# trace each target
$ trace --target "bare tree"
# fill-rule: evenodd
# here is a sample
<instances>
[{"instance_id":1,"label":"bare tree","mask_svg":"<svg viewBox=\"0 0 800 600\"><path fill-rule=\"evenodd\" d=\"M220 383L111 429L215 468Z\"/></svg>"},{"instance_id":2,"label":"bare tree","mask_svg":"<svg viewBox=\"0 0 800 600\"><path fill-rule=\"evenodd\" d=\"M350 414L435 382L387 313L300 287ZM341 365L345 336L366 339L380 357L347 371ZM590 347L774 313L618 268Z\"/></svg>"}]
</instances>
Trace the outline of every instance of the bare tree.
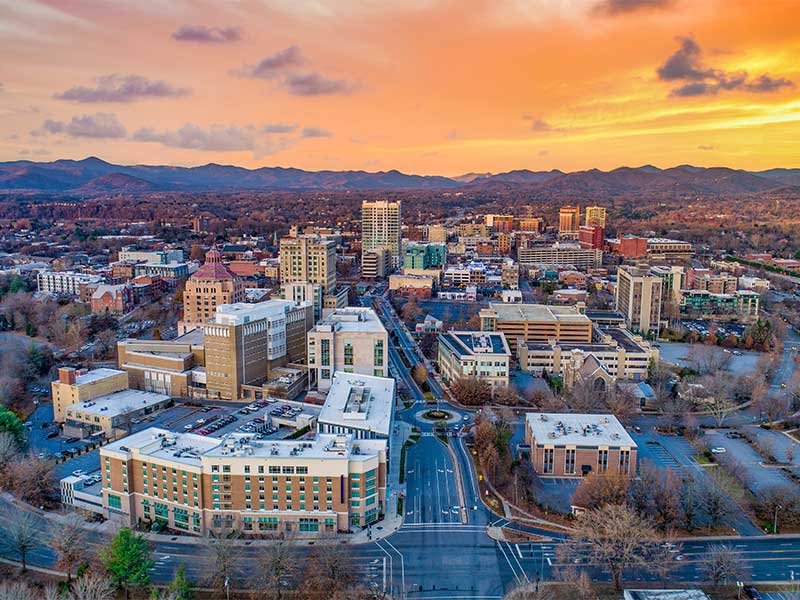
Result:
<instances>
[{"instance_id":1,"label":"bare tree","mask_svg":"<svg viewBox=\"0 0 800 600\"><path fill-rule=\"evenodd\" d=\"M726 418L736 408L736 403L731 393L730 382L727 378L718 375L714 376L709 375L701 379L700 383L705 391L706 397L703 406L711 415L715 420L718 427L722 427Z\"/></svg>"},{"instance_id":2,"label":"bare tree","mask_svg":"<svg viewBox=\"0 0 800 600\"><path fill-rule=\"evenodd\" d=\"M605 391L599 391L594 388L593 381L585 380L581 380L576 382L569 391L569 403L574 410L585 413L590 412L595 412L606 408L607 394Z\"/></svg>"},{"instance_id":3,"label":"bare tree","mask_svg":"<svg viewBox=\"0 0 800 600\"><path fill-rule=\"evenodd\" d=\"M53 473L53 461L46 459L42 459L31 453L26 455L19 456L7 466L7 475L12 483L14 492L17 496L26 502L38 506L48 505L52 500L52 495L55 484Z\"/></svg>"},{"instance_id":4,"label":"bare tree","mask_svg":"<svg viewBox=\"0 0 800 600\"><path fill-rule=\"evenodd\" d=\"M627 497L630 480L627 476L620 474L613 474L603 475L592 473L582 479L572 496L570 502L573 506L577 506L586 509L592 509L599 508L607 504L625 504Z\"/></svg>"},{"instance_id":5,"label":"bare tree","mask_svg":"<svg viewBox=\"0 0 800 600\"><path fill-rule=\"evenodd\" d=\"M14 510L2 516L7 522L3 528L5 534L2 539L3 543L7 546L8 550L18 556L21 562L22 572L27 571L27 559L28 553L39 545L40 533L35 524L35 518L29 514L16 510Z\"/></svg>"},{"instance_id":6,"label":"bare tree","mask_svg":"<svg viewBox=\"0 0 800 600\"><path fill-rule=\"evenodd\" d=\"M112 580L102 575L90 573L86 573L72 583L70 591L64 600L114 600L116 597L116 586Z\"/></svg>"},{"instance_id":7,"label":"bare tree","mask_svg":"<svg viewBox=\"0 0 800 600\"><path fill-rule=\"evenodd\" d=\"M716 347L697 344L693 345L686 357L687 364L696 372L700 375L713 374L718 374L726 368L731 359L731 355Z\"/></svg>"},{"instance_id":8,"label":"bare tree","mask_svg":"<svg viewBox=\"0 0 800 600\"><path fill-rule=\"evenodd\" d=\"M711 483L706 487L702 496L709 523L709 527L713 529L717 528L731 512L731 507L729 499L715 483Z\"/></svg>"},{"instance_id":9,"label":"bare tree","mask_svg":"<svg viewBox=\"0 0 800 600\"><path fill-rule=\"evenodd\" d=\"M71 513L62 520L56 522L51 526L48 544L54 551L57 559L56 567L67 572L67 582L71 582L72 571L80 562L88 557L88 552L82 518L77 513Z\"/></svg>"},{"instance_id":10,"label":"bare tree","mask_svg":"<svg viewBox=\"0 0 800 600\"><path fill-rule=\"evenodd\" d=\"M741 578L743 571L742 563L741 559L730 545L722 544L711 546L707 553L706 559L703 565L703 571L708 579L715 585L719 585L725 583Z\"/></svg>"},{"instance_id":11,"label":"bare tree","mask_svg":"<svg viewBox=\"0 0 800 600\"><path fill-rule=\"evenodd\" d=\"M0 585L0 600L38 600L38 593L29 587L26 583L21 581L13 582L3 581Z\"/></svg>"},{"instance_id":12,"label":"bare tree","mask_svg":"<svg viewBox=\"0 0 800 600\"><path fill-rule=\"evenodd\" d=\"M260 589L259 599L264 600L282 600L290 596L287 591L297 573L297 557L288 541L283 538L261 547L258 561L260 569L258 585Z\"/></svg>"},{"instance_id":13,"label":"bare tree","mask_svg":"<svg viewBox=\"0 0 800 600\"><path fill-rule=\"evenodd\" d=\"M241 556L241 547L237 542L239 535L237 531L216 534L212 533L204 540L206 553L205 565L206 569L205 577L207 585L212 589L216 597L223 598L227 589L235 587L239 575L236 566Z\"/></svg>"},{"instance_id":14,"label":"bare tree","mask_svg":"<svg viewBox=\"0 0 800 600\"><path fill-rule=\"evenodd\" d=\"M502 600L554 600L556 596L551 586L535 583L536 584L527 583L516 587L506 594Z\"/></svg>"},{"instance_id":15,"label":"bare tree","mask_svg":"<svg viewBox=\"0 0 800 600\"><path fill-rule=\"evenodd\" d=\"M463 377L451 382L450 389L456 400L462 404L474 406L479 405L483 405L491 399L491 387L486 381L473 377Z\"/></svg>"},{"instance_id":16,"label":"bare tree","mask_svg":"<svg viewBox=\"0 0 800 600\"><path fill-rule=\"evenodd\" d=\"M356 581L355 573L350 562L349 548L338 544L322 544L315 546L309 558L298 593L299 598L303 600L325 600L339 596L355 585Z\"/></svg>"},{"instance_id":17,"label":"bare tree","mask_svg":"<svg viewBox=\"0 0 800 600\"><path fill-rule=\"evenodd\" d=\"M624 505L606 505L600 508L589 511L580 516L572 542L565 545L567 554L576 553L578 558L585 557L592 563L601 565L610 571L616 591L621 590L622 579L625 571L629 567L646 565L650 554L657 541L656 533L648 523Z\"/></svg>"}]
</instances>

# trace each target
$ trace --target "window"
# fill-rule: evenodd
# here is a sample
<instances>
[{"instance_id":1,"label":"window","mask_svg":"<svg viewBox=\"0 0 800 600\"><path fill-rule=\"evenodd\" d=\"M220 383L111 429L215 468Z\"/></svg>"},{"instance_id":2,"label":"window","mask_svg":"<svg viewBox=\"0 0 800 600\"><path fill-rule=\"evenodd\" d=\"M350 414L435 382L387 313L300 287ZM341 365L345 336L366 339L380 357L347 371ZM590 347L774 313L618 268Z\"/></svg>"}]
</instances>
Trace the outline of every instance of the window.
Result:
<instances>
[{"instance_id":1,"label":"window","mask_svg":"<svg viewBox=\"0 0 800 600\"><path fill-rule=\"evenodd\" d=\"M344 345L344 364L347 366L353 366L353 348L352 343L346 342Z\"/></svg>"},{"instance_id":2,"label":"window","mask_svg":"<svg viewBox=\"0 0 800 600\"><path fill-rule=\"evenodd\" d=\"M598 452L598 473L606 473L608 469L608 449L599 449Z\"/></svg>"},{"instance_id":3,"label":"window","mask_svg":"<svg viewBox=\"0 0 800 600\"><path fill-rule=\"evenodd\" d=\"M620 460L619 469L621 473L629 473L630 467L630 450L620 450Z\"/></svg>"},{"instance_id":4,"label":"window","mask_svg":"<svg viewBox=\"0 0 800 600\"><path fill-rule=\"evenodd\" d=\"M552 474L554 471L554 448L545 448L543 454L543 473L548 474Z\"/></svg>"},{"instance_id":5,"label":"window","mask_svg":"<svg viewBox=\"0 0 800 600\"><path fill-rule=\"evenodd\" d=\"M321 364L324 366L330 366L330 339L321 339Z\"/></svg>"},{"instance_id":6,"label":"window","mask_svg":"<svg viewBox=\"0 0 800 600\"><path fill-rule=\"evenodd\" d=\"M564 474L575 474L576 449L567 449L565 452L565 463Z\"/></svg>"},{"instance_id":7,"label":"window","mask_svg":"<svg viewBox=\"0 0 800 600\"><path fill-rule=\"evenodd\" d=\"M118 495L108 494L107 499L108 497L108 506L110 509L121 510L121 499Z\"/></svg>"},{"instance_id":8,"label":"window","mask_svg":"<svg viewBox=\"0 0 800 600\"><path fill-rule=\"evenodd\" d=\"M304 532L315 532L319 530L319 524L318 519L312 518L299 518L299 531Z\"/></svg>"}]
</instances>

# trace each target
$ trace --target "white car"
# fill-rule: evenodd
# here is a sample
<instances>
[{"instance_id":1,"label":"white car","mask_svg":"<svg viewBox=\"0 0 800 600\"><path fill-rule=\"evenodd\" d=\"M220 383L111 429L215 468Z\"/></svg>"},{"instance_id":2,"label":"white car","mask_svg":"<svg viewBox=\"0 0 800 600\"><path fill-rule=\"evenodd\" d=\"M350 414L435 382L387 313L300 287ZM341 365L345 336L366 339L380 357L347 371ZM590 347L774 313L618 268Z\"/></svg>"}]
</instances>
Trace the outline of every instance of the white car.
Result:
<instances>
[{"instance_id":1,"label":"white car","mask_svg":"<svg viewBox=\"0 0 800 600\"><path fill-rule=\"evenodd\" d=\"M722 447L715 447L710 450L714 454L723 454L727 452L726 448Z\"/></svg>"},{"instance_id":2,"label":"white car","mask_svg":"<svg viewBox=\"0 0 800 600\"><path fill-rule=\"evenodd\" d=\"M79 469L72 472L72 475L76 477L80 477L80 476L84 475L84 471Z\"/></svg>"}]
</instances>

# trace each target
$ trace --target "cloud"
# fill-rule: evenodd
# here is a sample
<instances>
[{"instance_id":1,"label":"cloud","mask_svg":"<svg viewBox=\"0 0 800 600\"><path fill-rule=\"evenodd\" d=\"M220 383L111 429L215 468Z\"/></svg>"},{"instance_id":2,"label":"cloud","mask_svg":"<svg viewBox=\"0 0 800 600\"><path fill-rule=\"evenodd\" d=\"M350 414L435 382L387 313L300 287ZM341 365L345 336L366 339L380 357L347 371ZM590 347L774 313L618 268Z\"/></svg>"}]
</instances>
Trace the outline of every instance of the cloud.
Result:
<instances>
[{"instance_id":1,"label":"cloud","mask_svg":"<svg viewBox=\"0 0 800 600\"><path fill-rule=\"evenodd\" d=\"M291 69L303 66L306 62L299 46L293 45L277 52L263 59L254 65L247 65L234 73L241 77L263 79L273 79Z\"/></svg>"},{"instance_id":2,"label":"cloud","mask_svg":"<svg viewBox=\"0 0 800 600\"><path fill-rule=\"evenodd\" d=\"M613 16L630 13L641 10L660 9L664 9L674 4L674 0L602 0L592 7L592 12L609 16Z\"/></svg>"},{"instance_id":3,"label":"cloud","mask_svg":"<svg viewBox=\"0 0 800 600\"><path fill-rule=\"evenodd\" d=\"M535 119L531 125L531 129L535 131L539 131L543 132L548 131L554 131L554 127L545 121L541 119Z\"/></svg>"},{"instance_id":4,"label":"cloud","mask_svg":"<svg viewBox=\"0 0 800 600\"><path fill-rule=\"evenodd\" d=\"M24 149L20 150L18 154L24 156L42 156L51 155L50 151L42 148L36 149Z\"/></svg>"},{"instance_id":5,"label":"cloud","mask_svg":"<svg viewBox=\"0 0 800 600\"><path fill-rule=\"evenodd\" d=\"M68 122L47 119L40 128L31 132L32 136L39 137L57 134L63 134L74 138L116 139L126 137L127 131L114 113L98 113L91 115L75 116Z\"/></svg>"},{"instance_id":6,"label":"cloud","mask_svg":"<svg viewBox=\"0 0 800 600\"><path fill-rule=\"evenodd\" d=\"M302 131L302 137L307 138L311 138L332 137L333 134L329 131L323 128L317 127L305 127Z\"/></svg>"},{"instance_id":7,"label":"cloud","mask_svg":"<svg viewBox=\"0 0 800 600\"><path fill-rule=\"evenodd\" d=\"M549 155L549 150L545 149L541 149L543 150L539 150L538 155L541 156L545 156Z\"/></svg>"},{"instance_id":8,"label":"cloud","mask_svg":"<svg viewBox=\"0 0 800 600\"><path fill-rule=\"evenodd\" d=\"M175 130L165 130L159 131L152 128L140 128L130 138L135 141L157 142L169 147L206 151L217 151L221 152L232 151L255 150L258 140L258 129L252 126L247 127L215 125L205 129L195 124L188 123Z\"/></svg>"},{"instance_id":9,"label":"cloud","mask_svg":"<svg viewBox=\"0 0 800 600\"><path fill-rule=\"evenodd\" d=\"M289 124L276 123L265 125L262 129L263 133L271 134L290 133L297 129L297 125Z\"/></svg>"},{"instance_id":10,"label":"cloud","mask_svg":"<svg viewBox=\"0 0 800 600\"><path fill-rule=\"evenodd\" d=\"M282 85L290 94L300 96L310 96L340 94L347 94L351 92L355 89L354 85L346 80L334 79L326 77L316 72L309 73L291 74L284 79Z\"/></svg>"},{"instance_id":11,"label":"cloud","mask_svg":"<svg viewBox=\"0 0 800 600\"><path fill-rule=\"evenodd\" d=\"M0 93L3 93L4 91L4 85L1 81L0 83Z\"/></svg>"},{"instance_id":12,"label":"cloud","mask_svg":"<svg viewBox=\"0 0 800 600\"><path fill-rule=\"evenodd\" d=\"M671 90L670 95L677 97L710 96L715 95L722 91L741 90L756 93L770 93L795 84L786 78L762 74L751 80L747 71L727 71L704 66L702 49L692 37L679 37L680 47L656 70L660 80L670 82L683 82L679 86Z\"/></svg>"},{"instance_id":13,"label":"cloud","mask_svg":"<svg viewBox=\"0 0 800 600\"><path fill-rule=\"evenodd\" d=\"M696 149L706 151L711 151L716 150L716 147L711 145L700 145L696 147L698 148Z\"/></svg>"},{"instance_id":14,"label":"cloud","mask_svg":"<svg viewBox=\"0 0 800 600\"><path fill-rule=\"evenodd\" d=\"M463 137L463 132L459 130L454 129L447 132L447 138L451 140L455 140L462 139Z\"/></svg>"},{"instance_id":15,"label":"cloud","mask_svg":"<svg viewBox=\"0 0 800 600\"><path fill-rule=\"evenodd\" d=\"M182 41L213 44L220 44L236 42L242 40L240 27L210 27L202 25L186 25L171 34L172 38L177 41Z\"/></svg>"},{"instance_id":16,"label":"cloud","mask_svg":"<svg viewBox=\"0 0 800 600\"><path fill-rule=\"evenodd\" d=\"M96 77L96 87L75 86L61 93L53 95L57 99L85 103L95 103L106 102L125 103L145 98L166 97L178 97L190 94L190 89L176 87L164 81L158 80L151 80L138 75L126 75L112 74Z\"/></svg>"},{"instance_id":17,"label":"cloud","mask_svg":"<svg viewBox=\"0 0 800 600\"><path fill-rule=\"evenodd\" d=\"M302 72L298 70L309 64L299 46L292 45L265 58L253 65L246 65L240 69L232 72L236 76L250 78L271 80L280 78L280 86L293 95L300 96L311 96L349 93L355 89L354 84L345 80L327 77L315 71Z\"/></svg>"}]
</instances>

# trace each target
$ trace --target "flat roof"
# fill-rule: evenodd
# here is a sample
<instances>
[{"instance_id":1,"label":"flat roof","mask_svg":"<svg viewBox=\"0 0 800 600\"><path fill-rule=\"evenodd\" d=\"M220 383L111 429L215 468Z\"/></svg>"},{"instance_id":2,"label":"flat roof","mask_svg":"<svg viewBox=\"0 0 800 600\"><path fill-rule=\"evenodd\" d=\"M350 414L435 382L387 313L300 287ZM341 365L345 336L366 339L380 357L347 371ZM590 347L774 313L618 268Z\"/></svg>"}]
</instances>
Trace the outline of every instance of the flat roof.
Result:
<instances>
[{"instance_id":1,"label":"flat roof","mask_svg":"<svg viewBox=\"0 0 800 600\"><path fill-rule=\"evenodd\" d=\"M80 386L93 383L105 379L117 376L126 372L120 370L107 368L103 367L104 368L98 368L76 376L76 385Z\"/></svg>"},{"instance_id":2,"label":"flat roof","mask_svg":"<svg viewBox=\"0 0 800 600\"><path fill-rule=\"evenodd\" d=\"M348 332L383 333L387 331L373 309L366 307L344 307L336 309L318 322L313 330L319 332L332 330Z\"/></svg>"},{"instance_id":3,"label":"flat roof","mask_svg":"<svg viewBox=\"0 0 800 600\"><path fill-rule=\"evenodd\" d=\"M160 428L152 427L111 443L101 449L105 452L127 453L135 448L140 455L195 466L202 466L202 457L218 459L247 457L269 459L290 459L295 460L304 458L325 459L356 460L369 458L386 449L387 440L355 440L352 435L330 434L318 434L314 440L257 440L255 434L231 433L220 439L189 433L178 433Z\"/></svg>"},{"instance_id":4,"label":"flat roof","mask_svg":"<svg viewBox=\"0 0 800 600\"><path fill-rule=\"evenodd\" d=\"M624 600L708 600L708 595L703 591L699 589L678 589L672 590L650 589L624 589Z\"/></svg>"},{"instance_id":5,"label":"flat roof","mask_svg":"<svg viewBox=\"0 0 800 600\"><path fill-rule=\"evenodd\" d=\"M578 446L608 446L637 448L636 444L615 416L610 414L552 413L526 413L526 422L537 444L573 445Z\"/></svg>"},{"instance_id":6,"label":"flat roof","mask_svg":"<svg viewBox=\"0 0 800 600\"><path fill-rule=\"evenodd\" d=\"M166 395L131 389L126 389L69 406L66 410L78 410L83 413L101 416L114 417L136 410L157 405L169 401L170 397Z\"/></svg>"},{"instance_id":7,"label":"flat roof","mask_svg":"<svg viewBox=\"0 0 800 600\"><path fill-rule=\"evenodd\" d=\"M338 371L334 375L333 380L318 418L318 422L374 432L388 437L390 432L396 385L394 379L362 375Z\"/></svg>"},{"instance_id":8,"label":"flat roof","mask_svg":"<svg viewBox=\"0 0 800 600\"><path fill-rule=\"evenodd\" d=\"M186 343L195 346L204 346L204 331L202 327L198 327L181 335L169 341L179 343Z\"/></svg>"},{"instance_id":9,"label":"flat roof","mask_svg":"<svg viewBox=\"0 0 800 600\"><path fill-rule=\"evenodd\" d=\"M489 354L497 354L510 355L510 350L505 335L501 332L459 331L451 331L439 335L440 341L444 343L456 354L460 357L466 355L473 356L477 356Z\"/></svg>"},{"instance_id":10,"label":"flat roof","mask_svg":"<svg viewBox=\"0 0 800 600\"><path fill-rule=\"evenodd\" d=\"M591 324L590 320L586 315L579 313L575 307L538 304L521 304L499 303L489 303L489 309L495 312L499 321L518 321L573 322Z\"/></svg>"},{"instance_id":11,"label":"flat roof","mask_svg":"<svg viewBox=\"0 0 800 600\"><path fill-rule=\"evenodd\" d=\"M295 302L287 300L272 299L263 302L255 303L241 303L226 304L218 306L214 318L212 322L217 324L232 325L238 325L284 314L291 308L295 306Z\"/></svg>"}]
</instances>

